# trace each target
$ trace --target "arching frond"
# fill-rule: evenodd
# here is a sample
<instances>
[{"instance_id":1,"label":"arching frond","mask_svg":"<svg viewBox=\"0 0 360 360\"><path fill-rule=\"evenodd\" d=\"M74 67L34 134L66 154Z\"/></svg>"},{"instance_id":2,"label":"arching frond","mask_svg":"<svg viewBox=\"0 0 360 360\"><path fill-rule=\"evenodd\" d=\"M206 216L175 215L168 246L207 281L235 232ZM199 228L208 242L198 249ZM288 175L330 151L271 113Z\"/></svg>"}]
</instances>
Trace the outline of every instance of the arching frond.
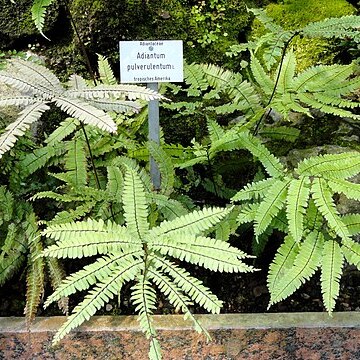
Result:
<instances>
[{"instance_id":1,"label":"arching frond","mask_svg":"<svg viewBox=\"0 0 360 360\"><path fill-rule=\"evenodd\" d=\"M54 100L57 106L70 115L75 117L86 124L92 125L109 132L112 133L116 132L117 126L111 117L103 111L94 107L89 104L84 102L77 99L73 99L65 97L55 97Z\"/></svg>"},{"instance_id":2,"label":"arching frond","mask_svg":"<svg viewBox=\"0 0 360 360\"><path fill-rule=\"evenodd\" d=\"M342 221L339 214L338 210L336 209L332 195L325 181L321 178L316 178L313 180L312 189L311 187L312 197L317 207L321 213L328 222L330 226L336 233L340 237L344 240L349 240L350 236L349 232L346 226Z\"/></svg>"},{"instance_id":3,"label":"arching frond","mask_svg":"<svg viewBox=\"0 0 360 360\"><path fill-rule=\"evenodd\" d=\"M314 273L321 261L322 250L324 241L322 233L314 231L309 234L304 240L294 261L293 266L289 267L274 286L269 303L269 307L274 304L284 299L289 296L300 287L302 283L309 279Z\"/></svg>"},{"instance_id":4,"label":"arching frond","mask_svg":"<svg viewBox=\"0 0 360 360\"><path fill-rule=\"evenodd\" d=\"M339 245L335 240L329 240L324 243L322 256L321 263L321 286L324 304L326 309L330 315L334 309L337 298L339 294L340 288L339 282L341 277L344 258L341 249Z\"/></svg>"},{"instance_id":5,"label":"arching frond","mask_svg":"<svg viewBox=\"0 0 360 360\"><path fill-rule=\"evenodd\" d=\"M98 58L98 69L100 77L100 79L104 85L115 85L118 83L117 82L112 71L109 63L107 59L103 56L99 54L97 54Z\"/></svg>"},{"instance_id":6,"label":"arching frond","mask_svg":"<svg viewBox=\"0 0 360 360\"><path fill-rule=\"evenodd\" d=\"M244 189L240 190L237 194L232 197L231 201L252 200L250 199L258 200L264 197L266 194L274 184L276 182L276 178L269 178L263 180L257 181L253 183L246 185Z\"/></svg>"},{"instance_id":7,"label":"arching frond","mask_svg":"<svg viewBox=\"0 0 360 360\"><path fill-rule=\"evenodd\" d=\"M64 297L69 296L79 291L87 290L92 286L98 282L101 281L109 276L121 265L122 261L129 262L133 261L134 259L135 252L129 251L131 252L120 253L115 255L105 256L100 258L93 263L74 273L62 280L61 284L57 288L54 293L49 296L44 304L45 308L55 301L57 301Z\"/></svg>"},{"instance_id":8,"label":"arching frond","mask_svg":"<svg viewBox=\"0 0 360 360\"><path fill-rule=\"evenodd\" d=\"M202 210L194 211L171 221L164 221L158 226L150 230L149 235L153 240L160 236L165 236L170 237L176 233L185 233L193 235L196 235L211 228L214 225L226 216L231 210L231 208L226 209L213 207L215 208L206 208Z\"/></svg>"},{"instance_id":9,"label":"arching frond","mask_svg":"<svg viewBox=\"0 0 360 360\"><path fill-rule=\"evenodd\" d=\"M146 87L135 85L122 84L120 85L99 85L95 87L89 87L82 89L75 90L71 89L66 91L66 95L72 98L81 98L89 100L103 98L105 99L110 98L117 98L124 99L124 97L130 100L142 99L147 101L152 100L160 99L165 98L153 90Z\"/></svg>"},{"instance_id":10,"label":"arching frond","mask_svg":"<svg viewBox=\"0 0 360 360\"><path fill-rule=\"evenodd\" d=\"M122 265L117 267L109 276L98 282L96 287L90 291L83 301L75 307L71 315L67 319L67 320L58 330L53 339L53 345L57 343L67 334L73 329L85 322L111 299L117 294L123 282L133 280L140 269L142 262L138 260L137 262L123 262Z\"/></svg>"},{"instance_id":11,"label":"arching frond","mask_svg":"<svg viewBox=\"0 0 360 360\"><path fill-rule=\"evenodd\" d=\"M295 241L300 241L302 237L304 228L303 223L307 205L310 193L310 179L307 177L302 177L299 179L295 179L291 181L288 190L286 212L289 225L289 231Z\"/></svg>"},{"instance_id":12,"label":"arching frond","mask_svg":"<svg viewBox=\"0 0 360 360\"><path fill-rule=\"evenodd\" d=\"M59 124L59 126L55 129L53 133L52 132L46 140L45 138L45 142L50 145L53 145L63 140L68 136L73 133L80 124L78 120L76 119L71 118L67 118Z\"/></svg>"},{"instance_id":13,"label":"arching frond","mask_svg":"<svg viewBox=\"0 0 360 360\"><path fill-rule=\"evenodd\" d=\"M320 155L315 157L311 157L303 160L294 171L301 176L322 176L329 179L336 178L343 178L347 179L359 173L360 171L360 157L358 152L346 152L339 154L330 154Z\"/></svg>"},{"instance_id":14,"label":"arching frond","mask_svg":"<svg viewBox=\"0 0 360 360\"><path fill-rule=\"evenodd\" d=\"M12 148L17 140L17 138L23 135L29 129L30 125L38 120L46 110L50 107L43 103L37 102L37 103L30 105L20 112L20 115L17 120L7 126L4 133L0 136L0 159L3 154Z\"/></svg>"},{"instance_id":15,"label":"arching frond","mask_svg":"<svg viewBox=\"0 0 360 360\"><path fill-rule=\"evenodd\" d=\"M175 258L207 268L214 271L227 272L247 272L253 270L253 268L238 260L247 256L242 251L230 246L227 242L204 237L198 237L187 235L175 235L170 238L166 237L158 240L152 240L149 244L153 249L164 255L168 255Z\"/></svg>"},{"instance_id":16,"label":"arching frond","mask_svg":"<svg viewBox=\"0 0 360 360\"><path fill-rule=\"evenodd\" d=\"M87 185L87 161L85 149L85 142L80 138L75 137L70 141L66 145L67 152L65 158L65 168L69 177L70 182L73 186L78 187Z\"/></svg>"},{"instance_id":17,"label":"arching frond","mask_svg":"<svg viewBox=\"0 0 360 360\"><path fill-rule=\"evenodd\" d=\"M145 276L141 275L137 278L138 282L132 287L132 293L131 300L135 306L139 314L138 319L140 326L150 341L149 360L161 360L161 351L160 346L158 342L157 335L156 331L153 325L153 321L151 316L156 308L156 293L149 281Z\"/></svg>"},{"instance_id":18,"label":"arching frond","mask_svg":"<svg viewBox=\"0 0 360 360\"><path fill-rule=\"evenodd\" d=\"M238 135L244 149L248 150L251 154L255 156L263 165L267 173L271 176L276 177L281 176L284 172L284 167L274 155L270 153L270 151L263 145L259 139L253 136L247 132L243 132Z\"/></svg>"},{"instance_id":19,"label":"arching frond","mask_svg":"<svg viewBox=\"0 0 360 360\"><path fill-rule=\"evenodd\" d=\"M342 193L349 199L360 200L360 184L356 184L342 179L333 179L328 181L328 184L332 191L336 193Z\"/></svg>"},{"instance_id":20,"label":"arching frond","mask_svg":"<svg viewBox=\"0 0 360 360\"><path fill-rule=\"evenodd\" d=\"M348 263L356 266L359 271L360 269L360 245L359 243L352 240L349 240L345 242L344 241L341 247L342 253L344 254L345 258Z\"/></svg>"},{"instance_id":21,"label":"arching frond","mask_svg":"<svg viewBox=\"0 0 360 360\"><path fill-rule=\"evenodd\" d=\"M154 259L156 266L160 268L163 272L168 274L172 277L174 282L195 302L211 313L216 314L220 313L222 303L208 288L203 285L201 281L191 276L188 272L183 269L179 267L174 263L162 257L154 255Z\"/></svg>"},{"instance_id":22,"label":"arching frond","mask_svg":"<svg viewBox=\"0 0 360 360\"><path fill-rule=\"evenodd\" d=\"M144 187L139 177L132 169L128 169L125 173L124 180L124 186L122 194L122 198L124 211L124 215L126 220L127 225L129 229L133 235L140 239L144 240L149 230L149 225L147 221L148 212L145 191Z\"/></svg>"},{"instance_id":23,"label":"arching frond","mask_svg":"<svg viewBox=\"0 0 360 360\"><path fill-rule=\"evenodd\" d=\"M349 15L338 18L329 18L321 21L315 22L310 23L303 28L302 32L305 36L312 37L337 38L349 38L353 37L358 40L359 38L358 30L360 26L360 17L353 15Z\"/></svg>"},{"instance_id":24,"label":"arching frond","mask_svg":"<svg viewBox=\"0 0 360 360\"><path fill-rule=\"evenodd\" d=\"M47 9L53 2L55 0L34 0L31 10L32 12L32 18L34 22L36 27L42 35L46 38L47 38L43 33L43 29L45 21L45 17Z\"/></svg>"},{"instance_id":25,"label":"arching frond","mask_svg":"<svg viewBox=\"0 0 360 360\"><path fill-rule=\"evenodd\" d=\"M296 257L298 253L300 247L298 243L289 235L285 236L283 244L279 247L275 256L271 264L270 265L267 280L268 288L271 295L273 293L284 275L290 270L294 263Z\"/></svg>"},{"instance_id":26,"label":"arching frond","mask_svg":"<svg viewBox=\"0 0 360 360\"><path fill-rule=\"evenodd\" d=\"M158 165L161 177L161 192L166 195L170 195L173 191L174 184L175 180L174 173L174 167L172 163L171 157L163 150L161 146L157 144L153 141L148 141L147 146L151 155L154 159Z\"/></svg>"},{"instance_id":27,"label":"arching frond","mask_svg":"<svg viewBox=\"0 0 360 360\"><path fill-rule=\"evenodd\" d=\"M287 191L290 181L289 179L281 180L276 179L272 186L267 192L257 211L255 218L255 224L254 228L256 237L264 232L274 218L284 206L286 201Z\"/></svg>"}]
</instances>

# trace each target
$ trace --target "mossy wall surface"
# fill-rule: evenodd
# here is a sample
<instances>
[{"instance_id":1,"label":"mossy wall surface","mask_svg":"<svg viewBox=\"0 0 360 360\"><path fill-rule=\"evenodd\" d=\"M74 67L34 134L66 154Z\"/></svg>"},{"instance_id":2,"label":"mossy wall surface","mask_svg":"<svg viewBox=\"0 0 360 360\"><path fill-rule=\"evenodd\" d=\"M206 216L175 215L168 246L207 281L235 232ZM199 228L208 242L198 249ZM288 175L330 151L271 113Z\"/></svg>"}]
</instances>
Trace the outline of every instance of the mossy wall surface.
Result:
<instances>
[{"instance_id":1,"label":"mossy wall surface","mask_svg":"<svg viewBox=\"0 0 360 360\"><path fill-rule=\"evenodd\" d=\"M40 38L41 37L33 22L31 12L31 7L34 0L18 0L13 3L8 0L0 0L0 49L9 48L23 45L28 39ZM53 28L57 19L58 11L58 6L54 3L49 9L46 21L45 28L46 31L51 31Z\"/></svg>"},{"instance_id":2,"label":"mossy wall surface","mask_svg":"<svg viewBox=\"0 0 360 360\"><path fill-rule=\"evenodd\" d=\"M321 21L321 20L332 17L339 17L353 14L357 11L351 4L344 0L290 0L286 0L279 4L269 4L266 8L267 14L276 21L280 25L286 29L294 29L301 28L311 22ZM332 63L336 54L331 47L331 41L321 39L295 38L292 44L296 52L298 63L298 69L302 70L312 65L320 63Z\"/></svg>"}]
</instances>

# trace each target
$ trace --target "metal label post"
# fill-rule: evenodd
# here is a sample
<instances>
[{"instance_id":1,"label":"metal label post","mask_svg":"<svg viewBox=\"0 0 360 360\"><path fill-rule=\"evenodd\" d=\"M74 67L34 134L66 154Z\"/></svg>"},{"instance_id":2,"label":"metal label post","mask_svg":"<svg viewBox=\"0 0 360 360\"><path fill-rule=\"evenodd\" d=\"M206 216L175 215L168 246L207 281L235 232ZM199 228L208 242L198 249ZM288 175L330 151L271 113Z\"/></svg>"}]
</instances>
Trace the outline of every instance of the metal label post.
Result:
<instances>
[{"instance_id":1,"label":"metal label post","mask_svg":"<svg viewBox=\"0 0 360 360\"><path fill-rule=\"evenodd\" d=\"M148 107L148 135L149 141L153 141L159 145L160 143L160 137L159 114L159 100L150 100ZM152 156L150 156L150 174L155 191L161 189L161 177L158 164L157 164ZM157 92L158 90L158 83L148 83L147 86L150 89Z\"/></svg>"}]
</instances>

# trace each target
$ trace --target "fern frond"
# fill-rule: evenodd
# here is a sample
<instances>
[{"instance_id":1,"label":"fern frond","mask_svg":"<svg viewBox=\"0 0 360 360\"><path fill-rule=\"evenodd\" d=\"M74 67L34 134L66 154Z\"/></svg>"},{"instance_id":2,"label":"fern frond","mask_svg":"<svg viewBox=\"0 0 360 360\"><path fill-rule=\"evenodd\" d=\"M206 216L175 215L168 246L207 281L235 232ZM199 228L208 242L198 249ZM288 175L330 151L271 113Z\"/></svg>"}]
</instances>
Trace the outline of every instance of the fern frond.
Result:
<instances>
[{"instance_id":1,"label":"fern frond","mask_svg":"<svg viewBox=\"0 0 360 360\"><path fill-rule=\"evenodd\" d=\"M107 180L108 178L107 186L106 190L110 197L112 199L118 202L121 202L122 193L123 181L124 181L122 172L121 171L118 167L114 166L108 166L107 169Z\"/></svg>"},{"instance_id":2,"label":"fern frond","mask_svg":"<svg viewBox=\"0 0 360 360\"><path fill-rule=\"evenodd\" d=\"M98 69L100 77L100 79L104 85L116 85L117 83L112 70L108 61L107 58L99 54L97 54L98 58Z\"/></svg>"},{"instance_id":3,"label":"fern frond","mask_svg":"<svg viewBox=\"0 0 360 360\"><path fill-rule=\"evenodd\" d=\"M280 70L279 80L278 81L278 85L276 89L276 92L283 94L287 93L291 87L294 75L295 75L296 61L296 59L293 51L291 50L289 51L288 51L283 60L282 66L278 65L277 74Z\"/></svg>"},{"instance_id":4,"label":"fern frond","mask_svg":"<svg viewBox=\"0 0 360 360\"><path fill-rule=\"evenodd\" d=\"M102 257L98 259L93 263L74 273L62 280L61 284L56 289L46 300L44 304L45 308L55 301L57 301L63 297L67 297L79 291L83 291L88 289L95 284L103 280L114 272L117 267L121 264L123 259L127 263L133 261L134 259L133 255L136 255L136 252L128 252Z\"/></svg>"},{"instance_id":5,"label":"fern frond","mask_svg":"<svg viewBox=\"0 0 360 360\"><path fill-rule=\"evenodd\" d=\"M46 264L48 269L50 278L51 286L54 290L58 288L60 286L66 275L63 267L59 260L55 258L47 258L46 260ZM57 303L62 312L67 315L69 310L69 298L64 296L59 298Z\"/></svg>"},{"instance_id":6,"label":"fern frond","mask_svg":"<svg viewBox=\"0 0 360 360\"><path fill-rule=\"evenodd\" d=\"M26 61L19 58L14 58L9 61L11 65L18 71L16 72L23 75L24 79L31 79L35 83L40 84L48 89L48 92L63 92L64 90L58 78L49 70L44 66L31 61Z\"/></svg>"},{"instance_id":7,"label":"fern frond","mask_svg":"<svg viewBox=\"0 0 360 360\"><path fill-rule=\"evenodd\" d=\"M150 230L149 234L149 238L156 239L160 236L165 236L170 237L177 233L185 233L193 235L196 235L211 228L214 225L223 219L233 208L226 208L228 209L212 207L214 208L207 208L189 213L171 221L164 221L158 226Z\"/></svg>"},{"instance_id":8,"label":"fern frond","mask_svg":"<svg viewBox=\"0 0 360 360\"><path fill-rule=\"evenodd\" d=\"M255 219L260 203L249 203L251 204L247 204L241 207L241 209L237 218L237 222L240 224L249 223L255 221Z\"/></svg>"},{"instance_id":9,"label":"fern frond","mask_svg":"<svg viewBox=\"0 0 360 360\"><path fill-rule=\"evenodd\" d=\"M85 149L85 141L80 138L75 137L66 144L67 153L65 157L65 162L64 166L67 171L71 185L75 187L85 186L87 183L87 161Z\"/></svg>"},{"instance_id":10,"label":"fern frond","mask_svg":"<svg viewBox=\"0 0 360 360\"><path fill-rule=\"evenodd\" d=\"M3 96L0 100L0 105L1 107L8 106L16 106L18 107L23 106L27 106L35 103L36 102L37 102L35 98L32 96L28 96L23 95L19 96L13 96L9 97Z\"/></svg>"},{"instance_id":11,"label":"fern frond","mask_svg":"<svg viewBox=\"0 0 360 360\"><path fill-rule=\"evenodd\" d=\"M47 105L43 103L37 102L37 103L30 105L20 112L19 116L17 120L7 126L5 130L5 133L0 136L0 159L3 154L12 148L17 140L18 137L24 135L25 131L28 130L31 124L37 121L46 110L51 109Z\"/></svg>"},{"instance_id":12,"label":"fern frond","mask_svg":"<svg viewBox=\"0 0 360 360\"><path fill-rule=\"evenodd\" d=\"M277 180L274 178L270 178L258 181L257 181L250 184L247 184L244 189L241 190L231 198L231 201L252 200L253 199L258 200L264 197L267 192L274 184Z\"/></svg>"},{"instance_id":13,"label":"fern frond","mask_svg":"<svg viewBox=\"0 0 360 360\"><path fill-rule=\"evenodd\" d=\"M107 99L93 99L88 102L91 104L95 107L102 110L107 111L114 111L118 113L139 113L141 109L141 107L138 103L131 101L126 101Z\"/></svg>"},{"instance_id":14,"label":"fern frond","mask_svg":"<svg viewBox=\"0 0 360 360\"><path fill-rule=\"evenodd\" d=\"M103 98L118 98L122 99L125 97L131 100L141 99L147 101L159 99L163 99L164 97L158 93L146 87L135 85L120 84L122 85L100 85L91 88L89 87L83 89L73 90L67 90L66 93L69 97L74 98L81 98L89 100Z\"/></svg>"},{"instance_id":15,"label":"fern frond","mask_svg":"<svg viewBox=\"0 0 360 360\"><path fill-rule=\"evenodd\" d=\"M170 303L174 306L176 310L181 310L184 314L184 318L185 320L189 318L191 319L194 325L195 329L198 333L203 333L207 335L207 339L211 337L206 330L190 311L188 307L193 304L192 302L172 280L167 276L162 274L157 271L156 272L149 268L148 272L150 280L155 283L162 293L168 298Z\"/></svg>"},{"instance_id":16,"label":"fern frond","mask_svg":"<svg viewBox=\"0 0 360 360\"><path fill-rule=\"evenodd\" d=\"M324 113L326 113L336 115L342 117L347 117L355 119L360 119L360 116L349 111L341 108L338 108L334 106L330 106L321 102L315 98L312 94L304 93L302 94L298 94L298 99L309 106L313 108L318 109Z\"/></svg>"},{"instance_id":17,"label":"fern frond","mask_svg":"<svg viewBox=\"0 0 360 360\"><path fill-rule=\"evenodd\" d=\"M188 64L184 63L184 79L186 84L191 86L190 87L187 91L189 96L198 96L202 93L201 92L207 89L209 85L206 79L202 70L202 67L198 64Z\"/></svg>"},{"instance_id":18,"label":"fern frond","mask_svg":"<svg viewBox=\"0 0 360 360\"><path fill-rule=\"evenodd\" d=\"M359 38L358 30L360 26L360 17L355 15L349 15L338 18L329 18L321 21L309 23L302 29L302 33L306 36L311 37L338 38L349 38L355 37Z\"/></svg>"},{"instance_id":19,"label":"fern frond","mask_svg":"<svg viewBox=\"0 0 360 360\"><path fill-rule=\"evenodd\" d=\"M144 275L138 276L138 281L132 288L132 293L131 300L134 305L136 305L136 310L138 313L138 319L140 326L150 341L149 360L161 360L161 352L157 337L156 331L153 325L153 321L151 316L156 308L155 304L156 302L156 293L149 281Z\"/></svg>"},{"instance_id":20,"label":"fern frond","mask_svg":"<svg viewBox=\"0 0 360 360\"><path fill-rule=\"evenodd\" d=\"M78 120L71 118L67 118L59 124L57 128L49 136L45 141L48 145L53 145L63 140L68 136L74 132L80 124Z\"/></svg>"},{"instance_id":21,"label":"fern frond","mask_svg":"<svg viewBox=\"0 0 360 360\"><path fill-rule=\"evenodd\" d=\"M360 233L360 214L347 214L341 217L341 218L343 222L346 226L351 236Z\"/></svg>"},{"instance_id":22,"label":"fern frond","mask_svg":"<svg viewBox=\"0 0 360 360\"><path fill-rule=\"evenodd\" d=\"M356 266L359 271L360 269L360 245L359 243L352 240L347 240L349 241L344 242L341 247L342 253L344 254L345 258L348 263Z\"/></svg>"},{"instance_id":23,"label":"fern frond","mask_svg":"<svg viewBox=\"0 0 360 360\"><path fill-rule=\"evenodd\" d=\"M71 116L73 116L87 124L94 126L111 133L115 133L117 129L117 126L111 117L103 111L77 99L72 99L64 97L55 97L54 100L57 106L59 106L62 110L66 112Z\"/></svg>"},{"instance_id":24,"label":"fern frond","mask_svg":"<svg viewBox=\"0 0 360 360\"><path fill-rule=\"evenodd\" d=\"M44 25L46 12L48 7L52 4L54 0L34 0L31 10L32 12L32 19L34 22L36 27L43 36L48 39L43 33L43 29Z\"/></svg>"},{"instance_id":25,"label":"fern frond","mask_svg":"<svg viewBox=\"0 0 360 360\"><path fill-rule=\"evenodd\" d=\"M123 264L114 270L109 276L105 277L102 281L98 282L96 287L89 291L88 295L86 295L83 301L75 307L70 317L68 317L66 322L60 327L53 339L52 343L55 345L67 334L73 329L79 326L85 321L89 320L92 315L93 315L111 299L117 294L123 282L133 280L140 269L141 269L142 261L138 260L139 261L127 262L123 262Z\"/></svg>"},{"instance_id":26,"label":"fern frond","mask_svg":"<svg viewBox=\"0 0 360 360\"><path fill-rule=\"evenodd\" d=\"M287 234L289 235L285 236L283 244L279 247L275 256L269 268L269 272L267 278L267 283L270 294L273 294L279 282L282 278L289 270L293 265L296 257L300 248L299 243L294 240L291 235Z\"/></svg>"},{"instance_id":27,"label":"fern frond","mask_svg":"<svg viewBox=\"0 0 360 360\"><path fill-rule=\"evenodd\" d=\"M301 176L320 176L331 179L334 178L343 178L347 179L359 173L360 171L360 157L358 152L347 152L339 154L328 154L311 157L302 161L295 170L296 173Z\"/></svg>"},{"instance_id":28,"label":"fern frond","mask_svg":"<svg viewBox=\"0 0 360 360\"><path fill-rule=\"evenodd\" d=\"M185 208L181 202L173 199L168 199L165 195L154 193L152 193L148 198L150 203L151 201L155 202L159 209L167 220L172 220L176 218L187 214L188 210Z\"/></svg>"},{"instance_id":29,"label":"fern frond","mask_svg":"<svg viewBox=\"0 0 360 360\"><path fill-rule=\"evenodd\" d=\"M296 141L300 134L299 130L295 128L284 126L272 126L270 127L266 127L261 129L258 133L263 137L265 137L276 140L283 140L287 141L292 142Z\"/></svg>"},{"instance_id":30,"label":"fern frond","mask_svg":"<svg viewBox=\"0 0 360 360\"><path fill-rule=\"evenodd\" d=\"M124 180L124 186L122 196L123 207L124 211L124 215L126 222L128 228L131 233L139 239L145 239L146 236L149 230L149 225L147 221L148 212L147 208L148 206L146 201L145 190L140 178L138 174L132 169L128 168L125 173Z\"/></svg>"},{"instance_id":31,"label":"fern frond","mask_svg":"<svg viewBox=\"0 0 360 360\"><path fill-rule=\"evenodd\" d=\"M1 82L14 88L22 93L36 95L46 100L50 100L53 95L53 89L48 89L48 87L43 85L35 80L28 77L24 77L18 73L17 69L15 69L9 64L7 70L0 70L0 82Z\"/></svg>"},{"instance_id":32,"label":"fern frond","mask_svg":"<svg viewBox=\"0 0 360 360\"><path fill-rule=\"evenodd\" d=\"M284 172L284 167L274 155L263 145L259 139L253 136L248 132L243 132L238 135L240 140L243 148L247 150L260 161L263 165L266 171L269 175L273 177L277 177L281 176Z\"/></svg>"},{"instance_id":33,"label":"fern frond","mask_svg":"<svg viewBox=\"0 0 360 360\"><path fill-rule=\"evenodd\" d=\"M348 230L346 226L342 221L339 213L334 203L331 192L327 185L325 180L321 178L314 178L311 190L313 199L317 207L335 233L345 241L350 239L350 235Z\"/></svg>"},{"instance_id":34,"label":"fern frond","mask_svg":"<svg viewBox=\"0 0 360 360\"><path fill-rule=\"evenodd\" d=\"M322 232L310 232L303 242L295 259L292 267L288 268L286 272L285 272L274 286L269 303L269 307L274 304L288 297L294 292L307 280L312 276L319 265L321 261L322 250L324 241Z\"/></svg>"},{"instance_id":35,"label":"fern frond","mask_svg":"<svg viewBox=\"0 0 360 360\"><path fill-rule=\"evenodd\" d=\"M27 279L26 283L27 287L26 296L26 305L24 311L27 327L29 327L31 323L34 319L36 315L43 293L44 289L44 259L40 258L35 259L37 260L31 260L29 268L27 274Z\"/></svg>"},{"instance_id":36,"label":"fern frond","mask_svg":"<svg viewBox=\"0 0 360 360\"><path fill-rule=\"evenodd\" d=\"M286 201L287 191L290 181L289 179L281 180L276 180L266 194L257 211L255 218L255 227L254 225L255 234L257 237L264 232L271 222L273 218L277 215L284 205Z\"/></svg>"},{"instance_id":37,"label":"fern frond","mask_svg":"<svg viewBox=\"0 0 360 360\"><path fill-rule=\"evenodd\" d=\"M28 176L48 164L55 157L60 157L66 151L62 144L57 144L53 146L47 146L33 150L33 152L26 154L23 158L19 160L18 165L24 175L24 176Z\"/></svg>"},{"instance_id":38,"label":"fern frond","mask_svg":"<svg viewBox=\"0 0 360 360\"><path fill-rule=\"evenodd\" d=\"M360 184L356 184L342 179L332 179L327 182L329 187L331 188L333 192L338 193L342 193L349 199L359 200L360 202Z\"/></svg>"},{"instance_id":39,"label":"fern frond","mask_svg":"<svg viewBox=\"0 0 360 360\"><path fill-rule=\"evenodd\" d=\"M341 249L339 245L336 241L332 240L327 240L324 244L321 262L321 286L324 305L330 316L336 304L336 300L339 294L340 288L339 282L341 277L344 258Z\"/></svg>"},{"instance_id":40,"label":"fern frond","mask_svg":"<svg viewBox=\"0 0 360 360\"><path fill-rule=\"evenodd\" d=\"M207 127L211 143L215 142L215 141L219 140L225 135L225 131L223 129L216 121L212 119L208 119L207 123Z\"/></svg>"},{"instance_id":41,"label":"fern frond","mask_svg":"<svg viewBox=\"0 0 360 360\"><path fill-rule=\"evenodd\" d=\"M247 256L240 250L230 246L227 242L206 237L197 237L189 235L176 235L171 238L166 237L149 242L149 245L156 251L164 255L168 255L175 258L204 267L213 271L226 272L247 272L253 270L253 268L238 260Z\"/></svg>"},{"instance_id":42,"label":"fern frond","mask_svg":"<svg viewBox=\"0 0 360 360\"><path fill-rule=\"evenodd\" d=\"M260 86L260 90L264 92L266 96L270 96L272 92L274 87L274 83L262 66L258 59L253 55L252 54L250 64L251 70L255 80L259 85Z\"/></svg>"},{"instance_id":43,"label":"fern frond","mask_svg":"<svg viewBox=\"0 0 360 360\"><path fill-rule=\"evenodd\" d=\"M295 179L291 181L288 190L286 212L289 225L289 231L296 242L300 241L302 237L304 228L303 223L307 205L310 193L310 179L307 177L302 177L299 179Z\"/></svg>"},{"instance_id":44,"label":"fern frond","mask_svg":"<svg viewBox=\"0 0 360 360\"><path fill-rule=\"evenodd\" d=\"M166 195L170 195L173 191L174 184L175 180L174 173L174 167L172 163L171 157L163 150L161 146L157 144L153 141L148 141L147 146L151 155L154 159L158 165L161 176L161 192Z\"/></svg>"},{"instance_id":45,"label":"fern frond","mask_svg":"<svg viewBox=\"0 0 360 360\"><path fill-rule=\"evenodd\" d=\"M195 302L208 311L214 314L220 313L222 303L208 288L203 285L201 281L191 276L188 272L183 269L179 267L174 263L162 257L155 255L154 257L155 265L159 268L165 273L169 274L173 279L173 280L182 290L185 293Z\"/></svg>"}]
</instances>

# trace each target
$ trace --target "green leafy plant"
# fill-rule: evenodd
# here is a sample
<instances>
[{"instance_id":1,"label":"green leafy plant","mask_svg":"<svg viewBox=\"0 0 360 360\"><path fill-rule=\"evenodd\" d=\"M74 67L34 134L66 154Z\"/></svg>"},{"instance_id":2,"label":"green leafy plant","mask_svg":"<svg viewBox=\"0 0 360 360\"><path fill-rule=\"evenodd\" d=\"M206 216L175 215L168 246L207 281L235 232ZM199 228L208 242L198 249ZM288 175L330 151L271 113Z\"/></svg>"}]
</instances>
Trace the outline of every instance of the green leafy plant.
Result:
<instances>
[{"instance_id":1,"label":"green leafy plant","mask_svg":"<svg viewBox=\"0 0 360 360\"><path fill-rule=\"evenodd\" d=\"M81 77L74 75L65 87L52 72L42 65L18 59L10 59L5 70L0 71L0 82L17 90L19 94L14 96L4 97L0 100L0 106L21 106L25 107L20 113L18 118L6 128L0 139L0 155L11 149L18 137L23 135L30 125L38 120L44 112L50 109L49 105L53 103L62 110L86 124L92 125L111 133L116 132L117 126L113 119L105 112L110 110L120 112L132 111L136 112L140 110L140 105L131 101L138 98L146 100L154 99L159 97L155 92L144 87L129 85L102 85L89 87Z\"/></svg>"},{"instance_id":2,"label":"green leafy plant","mask_svg":"<svg viewBox=\"0 0 360 360\"><path fill-rule=\"evenodd\" d=\"M284 168L276 158L260 156L260 160L269 174L269 178L251 183L233 197L232 202L243 201L249 203L239 212L238 222L254 222L254 229L255 235L258 239L269 227L275 227L279 221L283 224L281 230L286 229L287 234L284 244L279 248L274 260L270 267L268 279L268 285L271 297L269 306L291 295L301 284L312 276L317 268L321 267L321 284L324 305L330 314L335 306L335 301L339 294L339 283L342 272L343 263L345 259L351 264L358 265L360 261L359 244L352 240L351 236L359 231L354 221L359 216L340 214L333 199L335 194L343 194L349 199L360 200L360 185L347 180L360 172L360 158L358 152L345 152L340 154L330 154L311 157L301 161L295 169L291 171Z\"/></svg>"},{"instance_id":3,"label":"green leafy plant","mask_svg":"<svg viewBox=\"0 0 360 360\"><path fill-rule=\"evenodd\" d=\"M134 281L131 299L139 315L139 322L150 342L149 358L154 359L161 359L160 349L155 329L152 324L151 315L156 308L156 287L165 295L174 307L184 312L186 318L192 318L197 331L205 331L191 313L189 307L193 301L213 313L219 313L222 304L213 293L199 281L178 265L173 259L177 259L216 271L225 272L245 272L254 270L251 266L246 265L241 260L247 256L241 251L231 246L226 242L201 235L212 228L229 213L232 209L212 208L192 212L169 221L165 221L156 226L151 226L148 221L148 203L144 186L139 176L135 171L129 169L125 172L122 196L125 222L123 226L110 222L89 220L82 222L49 226L42 234L57 242L43 251L43 256L58 258L81 258L85 256L102 255L98 260L66 278L62 284L46 302L46 306L60 298L67 296L79 291L90 289L82 302L77 305L66 322L59 330L54 339L55 343L91 316L108 301L119 293L125 282Z\"/></svg>"}]
</instances>

